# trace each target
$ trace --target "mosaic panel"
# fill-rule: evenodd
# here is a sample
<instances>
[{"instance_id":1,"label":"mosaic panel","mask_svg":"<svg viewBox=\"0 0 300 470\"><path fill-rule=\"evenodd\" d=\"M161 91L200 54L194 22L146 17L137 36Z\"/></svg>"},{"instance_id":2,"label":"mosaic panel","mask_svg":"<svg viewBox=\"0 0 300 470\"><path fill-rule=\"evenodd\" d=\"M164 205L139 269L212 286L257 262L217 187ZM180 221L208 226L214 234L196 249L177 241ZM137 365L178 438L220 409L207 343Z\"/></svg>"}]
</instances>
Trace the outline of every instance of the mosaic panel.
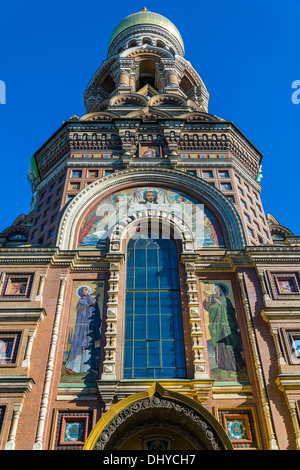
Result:
<instances>
[{"instance_id":1,"label":"mosaic panel","mask_svg":"<svg viewBox=\"0 0 300 470\"><path fill-rule=\"evenodd\" d=\"M92 411L80 412L58 412L57 425L56 429L56 433L54 445L55 450L82 450L84 444L86 440L88 435L91 431L92 427Z\"/></svg>"},{"instance_id":2,"label":"mosaic panel","mask_svg":"<svg viewBox=\"0 0 300 470\"><path fill-rule=\"evenodd\" d=\"M0 364L11 364L15 363L16 358L20 339L20 333L16 333L0 332Z\"/></svg>"},{"instance_id":3,"label":"mosaic panel","mask_svg":"<svg viewBox=\"0 0 300 470\"><path fill-rule=\"evenodd\" d=\"M235 449L260 449L260 440L257 434L257 425L254 411L254 407L243 407L236 409L218 409L219 420L226 431Z\"/></svg>"},{"instance_id":4,"label":"mosaic panel","mask_svg":"<svg viewBox=\"0 0 300 470\"><path fill-rule=\"evenodd\" d=\"M218 281L216 280L201 281L201 293L204 311L206 334L211 372L212 378L219 381L229 381L248 382L248 377L246 367L244 354L236 312L235 303L232 288L231 281L227 280Z\"/></svg>"},{"instance_id":5,"label":"mosaic panel","mask_svg":"<svg viewBox=\"0 0 300 470\"><path fill-rule=\"evenodd\" d=\"M105 281L78 281L74 282L71 302L68 328L64 354L61 378L61 382L94 382L98 377L101 326L103 313Z\"/></svg>"},{"instance_id":6,"label":"mosaic panel","mask_svg":"<svg viewBox=\"0 0 300 470\"><path fill-rule=\"evenodd\" d=\"M5 275L1 296L9 298L29 298L30 296L31 289L33 278L33 274L12 274L10 273Z\"/></svg>"},{"instance_id":7,"label":"mosaic panel","mask_svg":"<svg viewBox=\"0 0 300 470\"><path fill-rule=\"evenodd\" d=\"M269 281L270 287L274 298L282 299L286 299L299 298L300 294L300 286L299 273L294 272L288 273L290 272L282 272L284 273L276 272L267 272L267 277Z\"/></svg>"},{"instance_id":8,"label":"mosaic panel","mask_svg":"<svg viewBox=\"0 0 300 470\"><path fill-rule=\"evenodd\" d=\"M169 188L149 187L143 187L131 188L117 192L106 198L96 205L85 218L80 229L78 240L78 248L105 249L107 244L107 239L110 233L117 223L127 216L141 210L155 208L173 214L182 220L194 233L197 240L198 247L220 248L225 246L224 239L220 224L210 209L194 198L184 193Z\"/></svg>"}]
</instances>

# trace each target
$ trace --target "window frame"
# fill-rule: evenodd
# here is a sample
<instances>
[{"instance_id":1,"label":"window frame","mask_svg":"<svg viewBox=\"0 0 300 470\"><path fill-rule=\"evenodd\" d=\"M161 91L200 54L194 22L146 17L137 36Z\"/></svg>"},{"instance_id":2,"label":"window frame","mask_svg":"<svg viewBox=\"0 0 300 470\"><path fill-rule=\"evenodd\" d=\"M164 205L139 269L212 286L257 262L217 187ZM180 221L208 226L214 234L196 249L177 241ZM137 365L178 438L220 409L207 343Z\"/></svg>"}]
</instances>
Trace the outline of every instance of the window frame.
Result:
<instances>
[{"instance_id":1,"label":"window frame","mask_svg":"<svg viewBox=\"0 0 300 470\"><path fill-rule=\"evenodd\" d=\"M175 267L169 268L170 281L172 275L171 268L177 273L176 285L172 280L169 288L164 288L158 283L156 288L151 288L145 283L144 287L139 289L134 283L130 284L129 271L131 269L134 275L135 267L133 263L133 269L128 266L129 250L132 250L131 256L135 256L134 250L137 247L130 248L130 243L135 243L142 238L128 240L126 252L126 264L125 301L123 347L124 354L123 367L123 379L145 379L149 378L153 379L168 378L187 378L186 360L184 346L184 334L181 304L181 297L180 280L178 270L178 256L177 245L174 240L169 240L173 244L170 255L176 255L176 261L173 261ZM145 313L140 315L145 319L145 324L141 333L135 329L135 321L143 320L140 318L136 318L138 309L135 302L139 298L138 294L145 299ZM144 365L137 365L134 361L134 355L137 347L141 347L144 355ZM165 347L173 349L172 355L175 364L163 363L163 358L167 356L163 353ZM151 322L157 322L159 333L156 338L151 337L151 330L148 315L152 315ZM166 320L171 337L168 340L164 335L162 324ZM153 304L151 309L151 305L150 300L155 298L156 293L157 305L157 313L153 314ZM157 357L159 357L159 365L154 365L152 353L157 348ZM172 306L168 314L166 306L163 311L163 301L167 299ZM148 239L148 246L153 242L157 242L157 239ZM158 272L165 268L158 264ZM174 313L175 302L179 313ZM128 326L131 319L130 332L128 335ZM128 362L128 354L130 354L130 359ZM147 270L147 266L145 266L145 273ZM171 327L167 322L171 322ZM129 301L131 305L129 308Z\"/></svg>"}]
</instances>

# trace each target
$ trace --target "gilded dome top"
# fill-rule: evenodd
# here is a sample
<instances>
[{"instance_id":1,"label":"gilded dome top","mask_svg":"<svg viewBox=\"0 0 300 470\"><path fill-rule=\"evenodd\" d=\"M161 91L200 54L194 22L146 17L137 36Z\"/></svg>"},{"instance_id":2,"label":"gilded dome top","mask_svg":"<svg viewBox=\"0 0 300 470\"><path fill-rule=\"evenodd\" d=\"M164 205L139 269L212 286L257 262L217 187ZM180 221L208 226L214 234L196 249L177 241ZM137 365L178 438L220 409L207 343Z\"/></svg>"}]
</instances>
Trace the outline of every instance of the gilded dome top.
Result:
<instances>
[{"instance_id":1,"label":"gilded dome top","mask_svg":"<svg viewBox=\"0 0 300 470\"><path fill-rule=\"evenodd\" d=\"M174 36L175 36L184 51L184 46L182 38L178 30L172 22L165 17L159 14L149 11L144 7L143 10L139 12L130 15L124 18L114 29L110 37L108 45L108 50L114 39L120 34L120 33L126 29L136 25L143 24L147 24L156 25L161 27L165 29Z\"/></svg>"}]
</instances>

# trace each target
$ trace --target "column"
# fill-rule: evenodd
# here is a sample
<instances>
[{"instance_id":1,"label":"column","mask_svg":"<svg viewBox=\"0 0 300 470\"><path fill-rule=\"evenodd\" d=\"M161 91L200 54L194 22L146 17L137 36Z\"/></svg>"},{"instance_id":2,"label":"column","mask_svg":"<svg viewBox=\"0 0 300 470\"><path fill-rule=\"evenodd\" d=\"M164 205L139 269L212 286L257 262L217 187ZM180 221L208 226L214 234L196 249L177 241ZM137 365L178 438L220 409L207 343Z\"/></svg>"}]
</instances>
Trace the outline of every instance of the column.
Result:
<instances>
[{"instance_id":1,"label":"column","mask_svg":"<svg viewBox=\"0 0 300 470\"><path fill-rule=\"evenodd\" d=\"M22 409L23 405L22 403L15 403L13 410L13 414L11 424L10 432L8 440L5 447L5 450L15 450L15 442L18 423Z\"/></svg>"}]
</instances>

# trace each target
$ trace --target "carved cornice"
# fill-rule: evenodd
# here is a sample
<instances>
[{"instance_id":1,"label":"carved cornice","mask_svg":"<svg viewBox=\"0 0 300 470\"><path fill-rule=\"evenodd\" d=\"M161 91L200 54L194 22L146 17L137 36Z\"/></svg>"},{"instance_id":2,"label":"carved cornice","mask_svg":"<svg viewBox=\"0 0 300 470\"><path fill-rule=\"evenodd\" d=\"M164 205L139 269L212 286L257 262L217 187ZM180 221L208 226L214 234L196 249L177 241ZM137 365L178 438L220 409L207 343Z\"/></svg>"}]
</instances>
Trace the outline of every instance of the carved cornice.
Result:
<instances>
[{"instance_id":1,"label":"carved cornice","mask_svg":"<svg viewBox=\"0 0 300 470\"><path fill-rule=\"evenodd\" d=\"M16 308L15 306L12 308L3 308L2 309L0 305L0 323L5 322L13 323L18 322L34 323L39 324L45 318L46 312L44 308Z\"/></svg>"},{"instance_id":2,"label":"carved cornice","mask_svg":"<svg viewBox=\"0 0 300 470\"><path fill-rule=\"evenodd\" d=\"M33 248L29 248L23 249L18 247L9 249L5 248L0 248L0 265L5 266L5 269L19 265L25 265L27 270L29 266L41 266L45 267L50 266L56 268L68 268L72 272L80 271L81 272L94 272L107 271L109 266L107 259L105 257L105 253L95 250L92 252L87 252L74 250L64 251L57 248L41 248L37 249Z\"/></svg>"},{"instance_id":3,"label":"carved cornice","mask_svg":"<svg viewBox=\"0 0 300 470\"><path fill-rule=\"evenodd\" d=\"M257 265L270 266L286 267L288 265L295 269L299 263L300 257L300 247L280 246L273 246L249 247L240 250L202 249L198 250L192 254L195 265L196 271L234 271L239 267L256 267ZM85 272L94 271L107 271L109 265L108 254L105 252L97 250L88 251L80 250L62 250L58 248L7 247L0 247L0 266L10 267L19 265L30 266L50 266L58 268L67 268L72 272L81 271ZM181 256L182 262L186 262L188 254L183 252Z\"/></svg>"},{"instance_id":4,"label":"carved cornice","mask_svg":"<svg viewBox=\"0 0 300 470\"><path fill-rule=\"evenodd\" d=\"M162 128L165 140L170 138L169 133L174 130L176 135L172 138L180 151L189 152L229 152L233 156L232 160L240 163L241 168L246 169L251 173L251 182L256 176L258 166L262 156L231 122L195 122L187 121L189 113L184 114L184 118L172 117L172 110L168 108L169 118L165 113L164 106L149 106L149 102L142 104L142 100L139 105L134 107L135 111L126 112L127 116L119 117L112 113L109 121L100 121L72 120L66 123L64 128L55 133L41 149L36 152L36 156L40 173L43 178L50 170L57 175L55 167L62 160L67 159L69 152L100 152L122 150L121 142L118 129L128 126L128 119L135 122L133 127L138 128L142 125L145 112L152 112L158 126L158 133ZM117 100L131 99L146 100L142 95L135 93L128 95L118 95L113 98L115 105ZM180 96L168 94L162 95L154 95L151 100L161 100L173 98L179 107L179 101L184 100ZM73 137L74 132L80 136L84 133L88 134L86 140L78 139L74 141ZM105 133L106 140L92 138L95 133ZM135 143L139 142L137 135L132 137ZM111 136L112 132L118 136L114 141ZM181 121L180 129L178 129L177 122ZM187 139L183 139L183 134L187 135ZM193 139L196 133L197 140ZM221 136L226 135L226 140ZM205 141L203 135L207 137Z\"/></svg>"},{"instance_id":5,"label":"carved cornice","mask_svg":"<svg viewBox=\"0 0 300 470\"><path fill-rule=\"evenodd\" d=\"M11 394L23 394L27 395L31 391L32 387L35 383L33 379L26 376L0 376L0 393Z\"/></svg>"},{"instance_id":6,"label":"carved cornice","mask_svg":"<svg viewBox=\"0 0 300 470\"><path fill-rule=\"evenodd\" d=\"M296 373L298 374L279 374L275 380L275 382L278 387L281 391L295 391L299 392L300 386L300 374Z\"/></svg>"},{"instance_id":7,"label":"carved cornice","mask_svg":"<svg viewBox=\"0 0 300 470\"><path fill-rule=\"evenodd\" d=\"M0 265L9 266L22 264L26 265L30 265L37 266L41 265L43 266L50 263L53 257L56 252L56 248L40 248L22 247L10 248L6 247L4 248L0 248Z\"/></svg>"},{"instance_id":8,"label":"carved cornice","mask_svg":"<svg viewBox=\"0 0 300 470\"><path fill-rule=\"evenodd\" d=\"M272 245L270 246L248 246L245 250L252 262L256 264L275 265L275 264L286 265L300 265L300 246L282 246Z\"/></svg>"},{"instance_id":9,"label":"carved cornice","mask_svg":"<svg viewBox=\"0 0 300 470\"><path fill-rule=\"evenodd\" d=\"M289 305L290 306L279 306L265 307L261 310L260 314L265 321L268 322L277 321L281 321L279 322L285 321L289 322L290 321L295 320L299 321L300 317L300 302L296 300L295 302L298 302L299 307L298 305L293 306Z\"/></svg>"}]
</instances>

